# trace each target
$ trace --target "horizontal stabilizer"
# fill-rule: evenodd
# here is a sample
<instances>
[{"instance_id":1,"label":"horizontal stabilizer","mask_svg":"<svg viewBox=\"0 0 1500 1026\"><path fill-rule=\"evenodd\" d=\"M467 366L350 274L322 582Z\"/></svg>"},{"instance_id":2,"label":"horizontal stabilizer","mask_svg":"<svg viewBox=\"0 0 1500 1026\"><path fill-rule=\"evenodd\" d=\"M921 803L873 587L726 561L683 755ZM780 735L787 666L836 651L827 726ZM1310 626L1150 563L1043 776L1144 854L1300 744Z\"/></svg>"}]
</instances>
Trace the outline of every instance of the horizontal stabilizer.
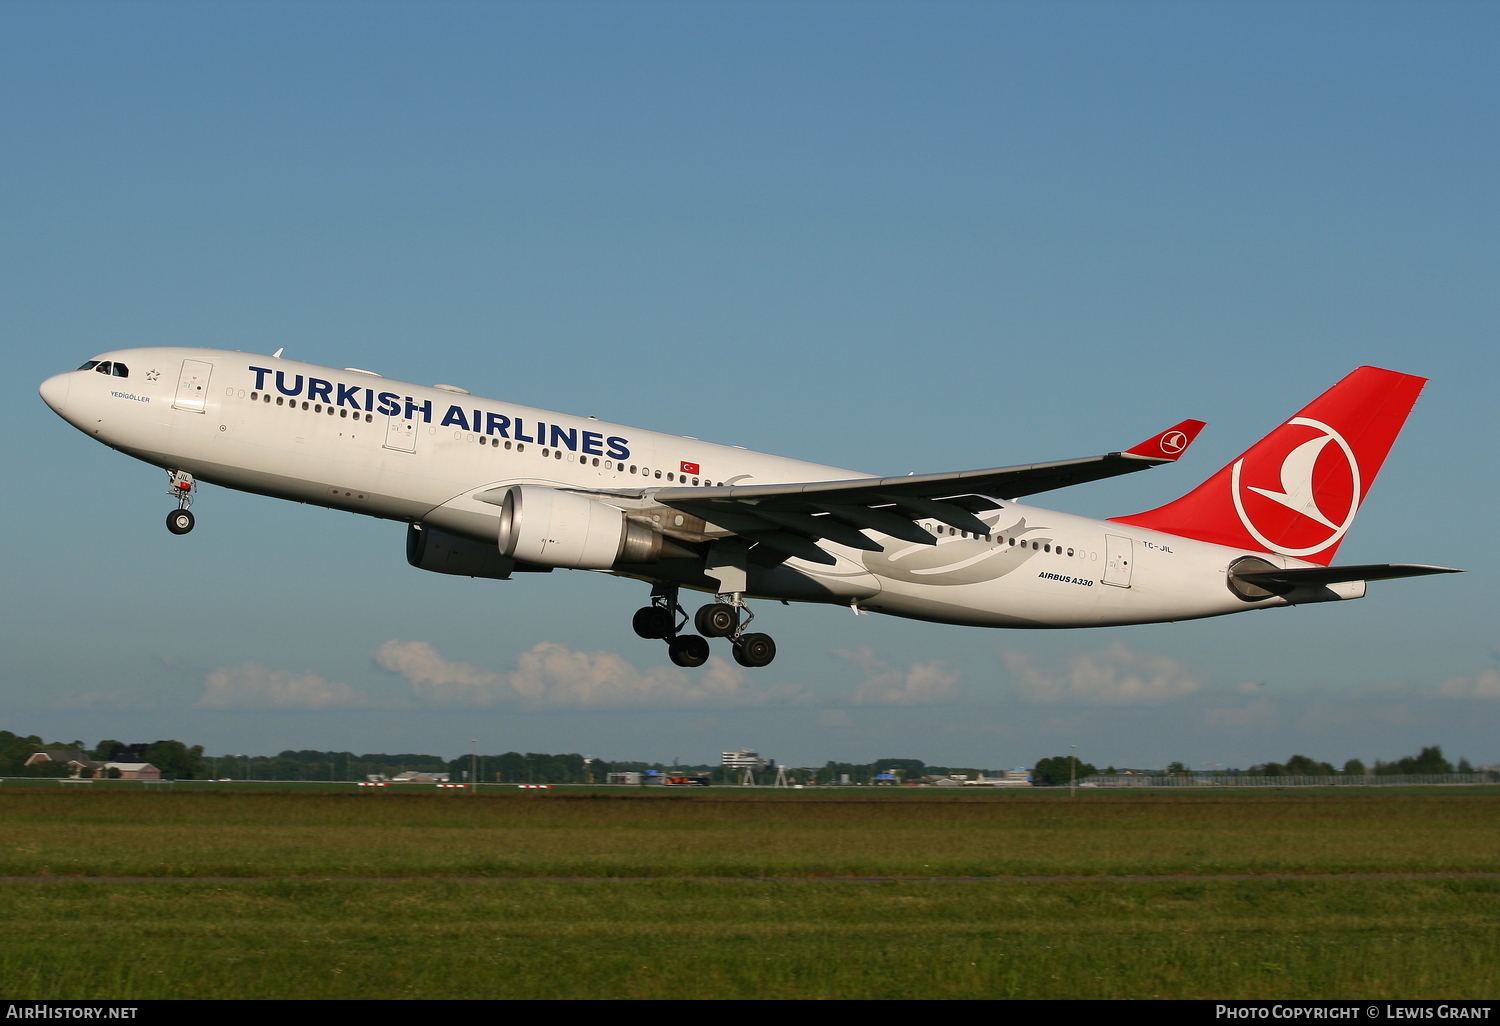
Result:
<instances>
[{"instance_id":1,"label":"horizontal stabilizer","mask_svg":"<svg viewBox=\"0 0 1500 1026\"><path fill-rule=\"evenodd\" d=\"M1235 578L1276 591L1276 587L1324 586L1346 582L1382 580L1462 572L1460 569L1418 564L1373 564L1320 567L1304 567L1283 569L1232 571Z\"/></svg>"}]
</instances>

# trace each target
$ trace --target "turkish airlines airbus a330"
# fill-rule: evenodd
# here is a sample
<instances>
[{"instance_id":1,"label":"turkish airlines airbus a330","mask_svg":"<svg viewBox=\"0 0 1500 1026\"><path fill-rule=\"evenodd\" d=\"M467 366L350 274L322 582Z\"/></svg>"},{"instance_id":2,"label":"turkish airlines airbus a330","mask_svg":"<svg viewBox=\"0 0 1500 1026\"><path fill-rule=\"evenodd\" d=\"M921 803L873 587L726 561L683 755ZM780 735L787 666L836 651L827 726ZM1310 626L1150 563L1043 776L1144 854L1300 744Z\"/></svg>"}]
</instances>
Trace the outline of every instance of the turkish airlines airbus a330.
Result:
<instances>
[{"instance_id":1,"label":"turkish airlines airbus a330","mask_svg":"<svg viewBox=\"0 0 1500 1026\"><path fill-rule=\"evenodd\" d=\"M1456 571L1415 564L1330 565L1426 379L1361 366L1183 498L1148 512L1101 521L1022 504L1017 498L1175 462L1204 424L1189 419L1121 453L1021 466L886 478L474 397L459 387L406 385L354 367L340 370L222 350L143 348L109 352L43 382L39 394L65 420L99 442L166 470L178 506L166 518L169 531L185 535L195 523L189 508L198 481L407 523L407 558L414 567L442 573L499 579L562 568L603 571L651 583L651 603L634 614L640 636L664 640L678 666L701 666L710 652L704 636L728 638L741 665L764 666L776 655L769 636L751 631L745 597L824 603L936 622L1006 628L1083 627L1174 621L1253 609L1363 597L1367 581ZM685 587L715 596L693 618L698 634L688 634L678 592Z\"/></svg>"}]
</instances>

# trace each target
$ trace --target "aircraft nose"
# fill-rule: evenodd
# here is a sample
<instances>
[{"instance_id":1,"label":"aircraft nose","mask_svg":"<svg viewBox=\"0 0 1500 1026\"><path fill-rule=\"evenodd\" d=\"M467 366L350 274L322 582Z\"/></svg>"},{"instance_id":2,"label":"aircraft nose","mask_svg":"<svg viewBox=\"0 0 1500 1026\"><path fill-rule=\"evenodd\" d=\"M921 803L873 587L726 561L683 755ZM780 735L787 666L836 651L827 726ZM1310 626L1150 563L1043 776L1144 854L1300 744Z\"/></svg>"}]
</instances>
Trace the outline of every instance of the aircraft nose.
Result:
<instances>
[{"instance_id":1,"label":"aircraft nose","mask_svg":"<svg viewBox=\"0 0 1500 1026\"><path fill-rule=\"evenodd\" d=\"M60 415L64 415L68 396L70 375L65 373L52 376L44 381L39 387L39 393L48 406Z\"/></svg>"}]
</instances>

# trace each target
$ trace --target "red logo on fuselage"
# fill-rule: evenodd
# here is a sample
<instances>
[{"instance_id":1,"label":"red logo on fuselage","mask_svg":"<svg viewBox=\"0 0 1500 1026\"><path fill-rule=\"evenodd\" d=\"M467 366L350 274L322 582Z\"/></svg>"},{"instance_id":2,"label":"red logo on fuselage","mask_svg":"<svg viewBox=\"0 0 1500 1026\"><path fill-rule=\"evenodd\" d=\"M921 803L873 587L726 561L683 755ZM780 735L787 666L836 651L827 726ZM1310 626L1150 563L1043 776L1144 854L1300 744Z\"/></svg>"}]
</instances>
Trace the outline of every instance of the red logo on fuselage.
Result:
<instances>
[{"instance_id":1,"label":"red logo on fuselage","mask_svg":"<svg viewBox=\"0 0 1500 1026\"><path fill-rule=\"evenodd\" d=\"M700 466L695 463L691 463L684 461L680 463L680 472L684 474L693 475L698 475L700 472Z\"/></svg>"}]
</instances>

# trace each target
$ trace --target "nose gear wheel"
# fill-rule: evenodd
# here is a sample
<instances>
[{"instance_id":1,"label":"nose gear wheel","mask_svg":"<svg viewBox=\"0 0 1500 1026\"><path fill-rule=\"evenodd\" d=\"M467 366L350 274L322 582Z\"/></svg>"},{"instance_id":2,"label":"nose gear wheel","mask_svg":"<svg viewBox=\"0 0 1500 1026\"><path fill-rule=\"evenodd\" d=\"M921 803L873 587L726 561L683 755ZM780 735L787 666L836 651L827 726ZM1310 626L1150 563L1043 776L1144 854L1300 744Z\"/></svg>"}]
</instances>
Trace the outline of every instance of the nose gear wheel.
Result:
<instances>
[{"instance_id":1,"label":"nose gear wheel","mask_svg":"<svg viewBox=\"0 0 1500 1026\"><path fill-rule=\"evenodd\" d=\"M166 519L167 528L173 535L183 535L189 533L195 525L195 519L190 510L184 508L170 512Z\"/></svg>"},{"instance_id":2,"label":"nose gear wheel","mask_svg":"<svg viewBox=\"0 0 1500 1026\"><path fill-rule=\"evenodd\" d=\"M178 509L169 514L166 520L168 530L175 535L183 535L189 533L195 525L195 519L189 508L192 504L196 483L192 475L184 471L169 471L169 485L168 494L178 502Z\"/></svg>"}]
</instances>

